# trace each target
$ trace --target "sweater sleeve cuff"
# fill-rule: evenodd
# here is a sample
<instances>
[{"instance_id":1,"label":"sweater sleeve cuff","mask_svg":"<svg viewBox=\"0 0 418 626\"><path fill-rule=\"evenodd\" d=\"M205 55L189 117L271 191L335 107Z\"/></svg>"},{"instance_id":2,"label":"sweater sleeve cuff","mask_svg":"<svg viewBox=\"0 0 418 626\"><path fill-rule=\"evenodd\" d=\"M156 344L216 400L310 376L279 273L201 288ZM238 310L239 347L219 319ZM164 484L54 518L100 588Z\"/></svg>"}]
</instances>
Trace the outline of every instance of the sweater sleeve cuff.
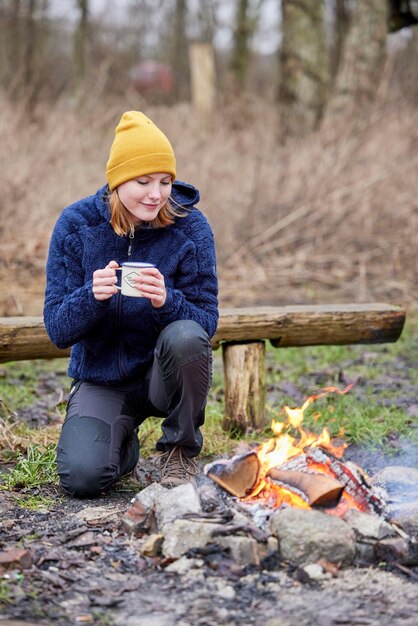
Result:
<instances>
[{"instance_id":1,"label":"sweater sleeve cuff","mask_svg":"<svg viewBox=\"0 0 418 626\"><path fill-rule=\"evenodd\" d=\"M87 294L86 293L87 299L87 303L90 310L93 315L95 314L100 315L103 311L107 309L110 304L111 298L104 300L97 300L94 296L92 288L92 279L84 285L84 289L86 290Z\"/></svg>"},{"instance_id":2,"label":"sweater sleeve cuff","mask_svg":"<svg viewBox=\"0 0 418 626\"><path fill-rule=\"evenodd\" d=\"M155 320L160 323L169 323L177 319L177 313L181 305L182 298L184 298L183 294L177 290L171 289L167 289L167 296L166 301L162 307L156 308L153 309L153 315Z\"/></svg>"}]
</instances>

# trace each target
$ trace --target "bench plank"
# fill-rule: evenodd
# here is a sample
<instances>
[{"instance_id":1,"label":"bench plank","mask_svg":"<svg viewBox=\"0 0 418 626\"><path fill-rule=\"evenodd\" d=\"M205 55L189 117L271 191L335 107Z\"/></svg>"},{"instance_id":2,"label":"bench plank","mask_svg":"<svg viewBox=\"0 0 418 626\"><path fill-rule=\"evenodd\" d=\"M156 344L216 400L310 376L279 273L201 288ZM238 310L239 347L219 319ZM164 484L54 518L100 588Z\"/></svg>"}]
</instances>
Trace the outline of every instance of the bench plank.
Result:
<instances>
[{"instance_id":1,"label":"bench plank","mask_svg":"<svg viewBox=\"0 0 418 626\"><path fill-rule=\"evenodd\" d=\"M221 342L248 342L256 340L270 340L273 345L279 347L350 344L384 343L395 342L401 334L407 313L403 307L381 303L365 304L313 305L301 305L278 307L258 307L227 309L221 309L218 329L212 340L213 349L218 348ZM49 340L41 317L1 317L0 322L0 362L41 358L67 357L70 349L64 350L57 349Z\"/></svg>"}]
</instances>

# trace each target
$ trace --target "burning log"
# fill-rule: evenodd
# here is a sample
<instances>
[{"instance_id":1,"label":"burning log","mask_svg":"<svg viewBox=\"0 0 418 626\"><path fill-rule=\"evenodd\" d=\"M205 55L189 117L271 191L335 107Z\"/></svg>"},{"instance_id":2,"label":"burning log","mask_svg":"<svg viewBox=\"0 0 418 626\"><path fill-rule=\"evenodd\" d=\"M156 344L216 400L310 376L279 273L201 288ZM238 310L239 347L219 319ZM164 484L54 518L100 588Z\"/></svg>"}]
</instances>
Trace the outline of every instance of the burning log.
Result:
<instances>
[{"instance_id":1,"label":"burning log","mask_svg":"<svg viewBox=\"0 0 418 626\"><path fill-rule=\"evenodd\" d=\"M322 474L316 474L306 473L299 471L292 471L276 468L272 468L267 474L273 481L279 483L282 487L294 489L306 496L307 501L310 506L333 506L337 504L340 499L344 489L344 484L329 476Z\"/></svg>"},{"instance_id":2,"label":"burning log","mask_svg":"<svg viewBox=\"0 0 418 626\"><path fill-rule=\"evenodd\" d=\"M365 512L374 513L380 515L384 515L386 507L386 503L383 497L383 491L371 485L360 467L350 462L343 462L334 456L330 451L318 446L308 448L304 454L298 455L290 459L284 464L280 466L280 469L286 471L300 472L318 475L318 470L334 478L344 486L344 494L350 498L357 504L357 508Z\"/></svg>"},{"instance_id":3,"label":"burning log","mask_svg":"<svg viewBox=\"0 0 418 626\"><path fill-rule=\"evenodd\" d=\"M206 468L206 474L232 495L243 498L254 492L261 481L261 464L256 452L252 451L235 457L228 462L222 461L215 462ZM266 475L284 487L295 491L312 506L316 505L329 506L337 503L344 489L344 485L331 477L323 474L315 474L298 471L290 471L277 468L272 468Z\"/></svg>"},{"instance_id":4,"label":"burning log","mask_svg":"<svg viewBox=\"0 0 418 626\"><path fill-rule=\"evenodd\" d=\"M371 485L368 481L366 476L360 467L350 462L343 463L329 452L320 447L315 448L310 448L307 454L308 461L314 464L320 462L327 464L336 478L345 485L345 492L353 498L360 506L363 511L373 513L380 515L384 515L386 507L386 503L383 497L383 491Z\"/></svg>"},{"instance_id":5,"label":"burning log","mask_svg":"<svg viewBox=\"0 0 418 626\"><path fill-rule=\"evenodd\" d=\"M260 480L261 465L256 452L252 451L242 455L236 456L228 461L217 461L205 467L205 473L227 491L236 497L243 498L252 492Z\"/></svg>"},{"instance_id":6,"label":"burning log","mask_svg":"<svg viewBox=\"0 0 418 626\"><path fill-rule=\"evenodd\" d=\"M244 498L250 495L254 496L270 483L291 491L301 498L311 506L336 507L343 497L348 507L352 506L364 512L384 515L386 506L381 490L369 484L361 468L349 462L345 463L335 457L331 452L320 447L310 447L304 453L293 457L278 467L271 468L264 474L257 450L235 457L229 461L217 461L205 467L206 474L228 492L237 497Z\"/></svg>"}]
</instances>

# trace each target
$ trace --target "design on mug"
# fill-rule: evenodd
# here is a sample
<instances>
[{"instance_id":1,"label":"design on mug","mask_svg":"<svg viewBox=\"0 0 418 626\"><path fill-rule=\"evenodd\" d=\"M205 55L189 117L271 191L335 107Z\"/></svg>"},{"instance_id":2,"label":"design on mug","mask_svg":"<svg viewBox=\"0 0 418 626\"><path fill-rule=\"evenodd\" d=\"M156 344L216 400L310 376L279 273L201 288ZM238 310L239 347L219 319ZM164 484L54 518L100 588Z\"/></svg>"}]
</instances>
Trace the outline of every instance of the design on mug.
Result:
<instances>
[{"instance_id":1,"label":"design on mug","mask_svg":"<svg viewBox=\"0 0 418 626\"><path fill-rule=\"evenodd\" d=\"M140 274L136 272L132 271L134 272L131 272L124 277L124 281L131 287L135 287L135 283L133 279L134 277L135 276L140 277Z\"/></svg>"}]
</instances>

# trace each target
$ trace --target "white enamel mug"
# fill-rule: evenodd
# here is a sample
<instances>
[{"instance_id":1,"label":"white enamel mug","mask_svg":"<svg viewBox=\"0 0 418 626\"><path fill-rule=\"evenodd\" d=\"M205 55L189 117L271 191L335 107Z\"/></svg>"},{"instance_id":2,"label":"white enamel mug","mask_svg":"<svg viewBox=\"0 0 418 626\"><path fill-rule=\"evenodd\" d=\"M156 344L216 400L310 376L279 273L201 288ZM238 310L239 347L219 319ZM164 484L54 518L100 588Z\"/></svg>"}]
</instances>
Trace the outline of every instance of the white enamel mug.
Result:
<instances>
[{"instance_id":1,"label":"white enamel mug","mask_svg":"<svg viewBox=\"0 0 418 626\"><path fill-rule=\"evenodd\" d=\"M141 277L140 269L145 268L155 267L153 263L140 262L123 262L120 268L115 268L116 271L121 271L121 286L115 285L123 295L131 297L143 297L140 291L135 286L134 277Z\"/></svg>"}]
</instances>

